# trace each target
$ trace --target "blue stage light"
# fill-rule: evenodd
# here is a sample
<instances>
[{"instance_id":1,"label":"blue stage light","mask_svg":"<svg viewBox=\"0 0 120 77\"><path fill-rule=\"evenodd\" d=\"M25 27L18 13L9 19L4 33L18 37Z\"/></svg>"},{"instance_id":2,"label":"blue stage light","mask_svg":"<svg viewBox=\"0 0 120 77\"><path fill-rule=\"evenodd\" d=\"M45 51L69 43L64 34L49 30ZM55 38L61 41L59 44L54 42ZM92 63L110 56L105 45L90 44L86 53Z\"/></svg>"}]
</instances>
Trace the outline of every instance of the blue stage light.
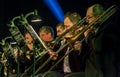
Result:
<instances>
[{"instance_id":1,"label":"blue stage light","mask_svg":"<svg viewBox=\"0 0 120 77\"><path fill-rule=\"evenodd\" d=\"M58 2L56 1L58 0L43 0L44 2L52 12L59 22L63 22L64 18L64 15L62 10Z\"/></svg>"}]
</instances>

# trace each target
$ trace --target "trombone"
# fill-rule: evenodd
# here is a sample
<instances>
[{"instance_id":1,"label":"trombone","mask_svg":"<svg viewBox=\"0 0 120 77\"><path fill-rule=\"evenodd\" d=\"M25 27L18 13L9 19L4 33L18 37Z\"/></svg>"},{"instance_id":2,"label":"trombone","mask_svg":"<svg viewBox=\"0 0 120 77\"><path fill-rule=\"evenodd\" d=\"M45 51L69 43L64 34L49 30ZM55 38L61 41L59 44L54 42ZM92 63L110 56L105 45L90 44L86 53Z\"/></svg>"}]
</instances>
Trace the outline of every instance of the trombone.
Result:
<instances>
[{"instance_id":1,"label":"trombone","mask_svg":"<svg viewBox=\"0 0 120 77\"><path fill-rule=\"evenodd\" d=\"M70 38L66 44L59 48L60 49L56 52L58 52L64 48L68 45L73 43L80 38L80 40L84 39L83 35L85 31L87 31L89 28L94 27L98 24L102 24L103 23L108 19L114 14L115 14L115 13L117 10L118 9L116 5L113 5L107 9L104 13L99 16L94 20L92 21L94 22L92 22L85 27L80 31L81 32L75 35L71 38ZM49 72L60 62L71 52L72 49L73 51L73 47L69 52L69 53L65 55L60 59L52 66L51 67L46 73L44 73L42 77L43 77Z\"/></svg>"}]
</instances>

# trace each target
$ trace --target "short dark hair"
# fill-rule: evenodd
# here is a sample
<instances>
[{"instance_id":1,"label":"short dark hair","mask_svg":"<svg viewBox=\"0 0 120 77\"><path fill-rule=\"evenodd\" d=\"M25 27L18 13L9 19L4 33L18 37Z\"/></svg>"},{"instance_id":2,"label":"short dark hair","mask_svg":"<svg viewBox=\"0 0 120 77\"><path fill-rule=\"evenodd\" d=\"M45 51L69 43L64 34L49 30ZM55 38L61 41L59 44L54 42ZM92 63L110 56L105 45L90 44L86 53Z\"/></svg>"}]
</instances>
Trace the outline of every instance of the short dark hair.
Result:
<instances>
[{"instance_id":1,"label":"short dark hair","mask_svg":"<svg viewBox=\"0 0 120 77\"><path fill-rule=\"evenodd\" d=\"M43 26L39 29L39 33L42 31L44 31L46 34L51 33L54 39L54 31L52 27L50 26Z\"/></svg>"},{"instance_id":2,"label":"short dark hair","mask_svg":"<svg viewBox=\"0 0 120 77\"><path fill-rule=\"evenodd\" d=\"M61 26L62 30L66 29L65 28L65 26L63 22L61 22L57 24L56 27L56 28L60 26Z\"/></svg>"},{"instance_id":3,"label":"short dark hair","mask_svg":"<svg viewBox=\"0 0 120 77\"><path fill-rule=\"evenodd\" d=\"M67 12L64 17L64 19L67 17L70 19L72 23L76 23L81 20L81 16L76 12Z\"/></svg>"}]
</instances>

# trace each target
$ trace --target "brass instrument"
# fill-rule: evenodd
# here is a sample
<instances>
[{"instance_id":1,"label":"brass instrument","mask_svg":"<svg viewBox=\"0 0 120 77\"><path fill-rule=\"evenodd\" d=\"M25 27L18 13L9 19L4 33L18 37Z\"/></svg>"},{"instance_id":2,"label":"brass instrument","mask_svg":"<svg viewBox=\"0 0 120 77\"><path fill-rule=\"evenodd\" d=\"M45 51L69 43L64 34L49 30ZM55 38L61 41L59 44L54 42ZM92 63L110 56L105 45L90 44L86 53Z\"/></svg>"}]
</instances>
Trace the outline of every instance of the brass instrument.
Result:
<instances>
[{"instance_id":1,"label":"brass instrument","mask_svg":"<svg viewBox=\"0 0 120 77\"><path fill-rule=\"evenodd\" d=\"M75 35L71 38L70 38L66 44L61 47L60 48L57 52L59 53L60 51L61 50L67 46L68 45L73 43L80 38L81 40L85 37L83 37L84 32L88 30L89 28L94 27L99 23L100 24L104 23L107 19L111 17L117 10L118 9L116 5L113 5L107 9L104 13L99 16L92 22L85 27L80 31L81 32ZM42 77L43 77L49 72L60 62L66 57L69 53L66 55L65 55L54 64L48 71L44 74L43 75ZM70 51L71 53L72 48ZM40 65L40 67L41 67L41 66Z\"/></svg>"},{"instance_id":2,"label":"brass instrument","mask_svg":"<svg viewBox=\"0 0 120 77\"><path fill-rule=\"evenodd\" d=\"M54 40L50 43L53 44L53 48L55 44L60 41L62 37L72 30L76 29L80 26L84 24L82 23L85 23L86 19L86 17L85 17L71 27L64 32Z\"/></svg>"}]
</instances>

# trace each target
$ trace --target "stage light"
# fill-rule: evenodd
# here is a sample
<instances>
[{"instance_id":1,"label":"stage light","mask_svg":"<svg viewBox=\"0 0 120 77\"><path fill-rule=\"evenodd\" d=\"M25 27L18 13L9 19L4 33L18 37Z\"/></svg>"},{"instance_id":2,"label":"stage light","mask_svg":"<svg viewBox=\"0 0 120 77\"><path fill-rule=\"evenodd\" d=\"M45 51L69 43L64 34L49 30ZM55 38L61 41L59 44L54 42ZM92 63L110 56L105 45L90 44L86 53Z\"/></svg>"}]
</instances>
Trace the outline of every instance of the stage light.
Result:
<instances>
[{"instance_id":1,"label":"stage light","mask_svg":"<svg viewBox=\"0 0 120 77\"><path fill-rule=\"evenodd\" d=\"M56 1L58 0L43 0L44 2L52 12L59 22L63 22L63 21L64 17L63 19L64 15L63 12L58 2Z\"/></svg>"}]
</instances>

